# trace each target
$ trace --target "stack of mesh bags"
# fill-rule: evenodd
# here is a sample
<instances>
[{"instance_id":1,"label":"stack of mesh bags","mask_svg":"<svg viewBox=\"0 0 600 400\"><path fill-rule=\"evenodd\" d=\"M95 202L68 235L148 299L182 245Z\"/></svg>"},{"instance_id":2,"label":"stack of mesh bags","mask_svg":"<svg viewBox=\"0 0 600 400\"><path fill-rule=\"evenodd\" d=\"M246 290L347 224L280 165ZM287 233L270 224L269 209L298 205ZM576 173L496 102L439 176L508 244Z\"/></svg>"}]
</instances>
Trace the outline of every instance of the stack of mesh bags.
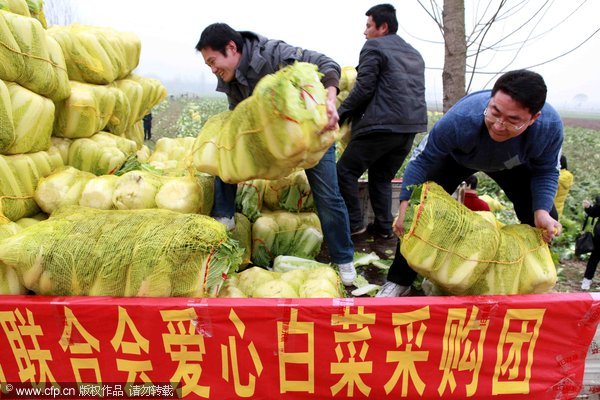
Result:
<instances>
[{"instance_id":1,"label":"stack of mesh bags","mask_svg":"<svg viewBox=\"0 0 600 400\"><path fill-rule=\"evenodd\" d=\"M215 115L209 119L198 134L193 151L193 165L200 171L217 176L229 183L237 183L253 179L279 179L285 177L298 168L310 168L317 164L325 152L336 139L336 131L323 132L328 122L326 110L326 91L319 79L319 74L316 66L308 63L295 63L261 79L255 88L252 95L237 105L234 110Z\"/></svg>"},{"instance_id":2,"label":"stack of mesh bags","mask_svg":"<svg viewBox=\"0 0 600 400\"><path fill-rule=\"evenodd\" d=\"M213 219L202 215L184 214L163 210L105 211L73 206L57 210L48 220L42 221L0 241L0 261L15 270L26 287L38 294L66 296L75 295L175 297L207 297L217 295L225 273L237 269L241 259L237 243L229 239L224 226Z\"/></svg>"},{"instance_id":3,"label":"stack of mesh bags","mask_svg":"<svg viewBox=\"0 0 600 400\"><path fill-rule=\"evenodd\" d=\"M541 231L528 225L502 225L487 216L470 210L455 200L438 185L432 182L427 182L414 190L406 214L404 225L405 233L401 240L401 252L411 267L417 272L430 280L445 293L456 295L501 294L523 294L547 292L553 288L557 279L556 270L547 245L543 240Z\"/></svg>"}]
</instances>

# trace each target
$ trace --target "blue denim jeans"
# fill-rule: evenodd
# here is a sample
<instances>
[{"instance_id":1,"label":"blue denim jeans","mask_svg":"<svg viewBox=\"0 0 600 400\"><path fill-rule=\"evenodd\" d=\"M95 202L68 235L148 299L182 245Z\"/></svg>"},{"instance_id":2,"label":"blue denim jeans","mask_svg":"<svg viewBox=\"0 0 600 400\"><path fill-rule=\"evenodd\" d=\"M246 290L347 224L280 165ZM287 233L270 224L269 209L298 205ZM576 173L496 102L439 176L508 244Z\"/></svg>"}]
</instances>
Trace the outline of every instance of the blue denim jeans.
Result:
<instances>
[{"instance_id":1,"label":"blue denim jeans","mask_svg":"<svg viewBox=\"0 0 600 400\"><path fill-rule=\"evenodd\" d=\"M215 218L219 218L224 217L229 218L234 217L236 209L236 200L237 184L224 183L217 175L214 180L214 203L211 216Z\"/></svg>"},{"instance_id":2,"label":"blue denim jeans","mask_svg":"<svg viewBox=\"0 0 600 400\"><path fill-rule=\"evenodd\" d=\"M354 248L350 235L349 217L345 203L339 189L337 177L335 154L335 143L326 152L321 160L316 166L305 171L311 188L321 225L325 241L328 247L330 257L332 263L339 264L353 262Z\"/></svg>"}]
</instances>

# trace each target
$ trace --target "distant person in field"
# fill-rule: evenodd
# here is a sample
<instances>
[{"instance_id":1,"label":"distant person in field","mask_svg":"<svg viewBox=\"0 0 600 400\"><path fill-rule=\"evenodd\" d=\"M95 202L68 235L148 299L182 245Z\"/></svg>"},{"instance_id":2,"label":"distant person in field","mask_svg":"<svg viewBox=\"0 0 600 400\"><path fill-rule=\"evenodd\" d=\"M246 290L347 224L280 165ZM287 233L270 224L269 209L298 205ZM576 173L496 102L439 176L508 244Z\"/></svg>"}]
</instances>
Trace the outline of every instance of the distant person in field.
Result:
<instances>
[{"instance_id":1,"label":"distant person in field","mask_svg":"<svg viewBox=\"0 0 600 400\"><path fill-rule=\"evenodd\" d=\"M563 230L553 203L558 184L558 167L560 151L563 140L563 126L560 116L546 101L547 88L542 76L530 70L516 70L505 73L498 78L492 89L472 93L459 100L435 125L415 150L404 173L398 218L394 225L394 231L401 238L404 233L403 223L413 187L428 181L434 181L443 187L448 193L452 193L461 182L474 173L482 171L495 181L513 204L517 218L523 223L541 229L544 241L549 242ZM397 247L394 261L388 272L387 280L378 293L379 298L410 295L410 288L417 274L409 265Z\"/></svg>"},{"instance_id":2,"label":"distant person in field","mask_svg":"<svg viewBox=\"0 0 600 400\"><path fill-rule=\"evenodd\" d=\"M201 53L205 63L218 78L217 91L227 94L230 110L235 108L241 101L251 96L256 85L261 78L297 61L314 63L323 75L321 80L327 92L326 106L328 119L327 129L336 129L339 118L336 106L341 67L330 58L317 52L289 45L283 41L268 39L252 32L239 32L224 23L214 23L205 28L195 49ZM332 262L338 265L343 284L349 286L356 277L356 273L353 262L354 248L351 240L347 208L339 191L335 162L335 143L328 150L316 166L306 170L324 235ZM234 219L237 185L223 182L220 178L215 177L215 198L212 216L231 229L235 226Z\"/></svg>"},{"instance_id":3,"label":"distant person in field","mask_svg":"<svg viewBox=\"0 0 600 400\"><path fill-rule=\"evenodd\" d=\"M559 217L563 214L565 202L569 192L573 184L574 178L573 174L568 170L567 159L565 155L561 155L560 160L560 168L558 182L558 188L555 196L554 203L558 213Z\"/></svg>"},{"instance_id":4,"label":"distant person in field","mask_svg":"<svg viewBox=\"0 0 600 400\"><path fill-rule=\"evenodd\" d=\"M472 175L465 179L462 197L462 203L468 208L473 211L490 211L490 208L487 202L479 198L477 191L478 183L478 179L476 175Z\"/></svg>"},{"instance_id":5,"label":"distant person in field","mask_svg":"<svg viewBox=\"0 0 600 400\"><path fill-rule=\"evenodd\" d=\"M152 119L153 117L151 112L150 112L143 117L144 138L144 140L151 140Z\"/></svg>"},{"instance_id":6,"label":"distant person in field","mask_svg":"<svg viewBox=\"0 0 600 400\"><path fill-rule=\"evenodd\" d=\"M590 290L593 278L600 260L600 196L596 196L595 201L593 204L588 200L584 200L583 203L584 212L591 218L598 218L593 229L593 241L594 247L587 264L581 286L582 290Z\"/></svg>"},{"instance_id":7,"label":"distant person in field","mask_svg":"<svg viewBox=\"0 0 600 400\"><path fill-rule=\"evenodd\" d=\"M425 97L425 64L419 52L397 34L398 25L395 8L389 4L381 4L370 8L366 13L367 19L364 34L367 39L360 53L356 84L338 109L340 124L347 120L351 122L351 139L337 163L338 180L349 214L352 235L361 234L368 230L373 235L387 239L392 238L392 181L411 149L416 134L427 130L427 107ZM374 215L374 223L364 227L363 209L360 202L358 180L367 169L369 197Z\"/></svg>"}]
</instances>

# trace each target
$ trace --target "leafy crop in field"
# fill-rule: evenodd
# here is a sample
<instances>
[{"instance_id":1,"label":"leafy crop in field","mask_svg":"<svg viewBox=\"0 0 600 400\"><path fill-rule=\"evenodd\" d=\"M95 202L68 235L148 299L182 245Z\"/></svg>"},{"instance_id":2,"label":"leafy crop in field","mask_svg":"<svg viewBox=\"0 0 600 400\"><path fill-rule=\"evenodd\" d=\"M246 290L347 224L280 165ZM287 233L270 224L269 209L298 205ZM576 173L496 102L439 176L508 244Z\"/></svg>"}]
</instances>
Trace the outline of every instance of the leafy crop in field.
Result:
<instances>
[{"instance_id":1,"label":"leafy crop in field","mask_svg":"<svg viewBox=\"0 0 600 400\"><path fill-rule=\"evenodd\" d=\"M223 99L211 98L201 98L197 99L194 99L186 104L177 122L177 136L182 137L196 137L204 124L209 117L217 114L227 109L226 103Z\"/></svg>"}]
</instances>

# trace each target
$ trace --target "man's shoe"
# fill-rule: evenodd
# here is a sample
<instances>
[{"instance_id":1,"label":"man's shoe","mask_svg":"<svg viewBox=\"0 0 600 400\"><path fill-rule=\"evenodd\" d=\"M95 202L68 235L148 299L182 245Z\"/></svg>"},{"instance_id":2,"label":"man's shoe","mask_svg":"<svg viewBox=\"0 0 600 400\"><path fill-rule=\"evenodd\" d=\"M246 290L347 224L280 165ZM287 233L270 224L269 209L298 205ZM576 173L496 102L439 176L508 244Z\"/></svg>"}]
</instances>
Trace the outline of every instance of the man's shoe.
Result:
<instances>
[{"instance_id":1,"label":"man's shoe","mask_svg":"<svg viewBox=\"0 0 600 400\"><path fill-rule=\"evenodd\" d=\"M350 263L338 264L339 275L342 282L344 286L352 286L353 282L356 278L357 274L353 262L348 262Z\"/></svg>"},{"instance_id":2,"label":"man's shoe","mask_svg":"<svg viewBox=\"0 0 600 400\"><path fill-rule=\"evenodd\" d=\"M355 229L351 229L351 236L354 236L362 234L366 232L367 231L367 227L363 226L360 227Z\"/></svg>"},{"instance_id":3,"label":"man's shoe","mask_svg":"<svg viewBox=\"0 0 600 400\"><path fill-rule=\"evenodd\" d=\"M388 281L382 285L375 297L396 297L409 296L411 290L411 286L404 286Z\"/></svg>"},{"instance_id":4,"label":"man's shoe","mask_svg":"<svg viewBox=\"0 0 600 400\"><path fill-rule=\"evenodd\" d=\"M393 232L391 230L387 231L385 231L377 227L372 223L367 225L367 232L372 235L386 240L393 238L394 236Z\"/></svg>"},{"instance_id":5,"label":"man's shoe","mask_svg":"<svg viewBox=\"0 0 600 400\"><path fill-rule=\"evenodd\" d=\"M235 222L234 217L215 217L215 220L225 225L226 229L229 231L233 230L235 227Z\"/></svg>"},{"instance_id":6,"label":"man's shoe","mask_svg":"<svg viewBox=\"0 0 600 400\"><path fill-rule=\"evenodd\" d=\"M592 280L591 279L583 278L582 282L581 287L582 290L586 290L586 291L590 290L592 282Z\"/></svg>"}]
</instances>

